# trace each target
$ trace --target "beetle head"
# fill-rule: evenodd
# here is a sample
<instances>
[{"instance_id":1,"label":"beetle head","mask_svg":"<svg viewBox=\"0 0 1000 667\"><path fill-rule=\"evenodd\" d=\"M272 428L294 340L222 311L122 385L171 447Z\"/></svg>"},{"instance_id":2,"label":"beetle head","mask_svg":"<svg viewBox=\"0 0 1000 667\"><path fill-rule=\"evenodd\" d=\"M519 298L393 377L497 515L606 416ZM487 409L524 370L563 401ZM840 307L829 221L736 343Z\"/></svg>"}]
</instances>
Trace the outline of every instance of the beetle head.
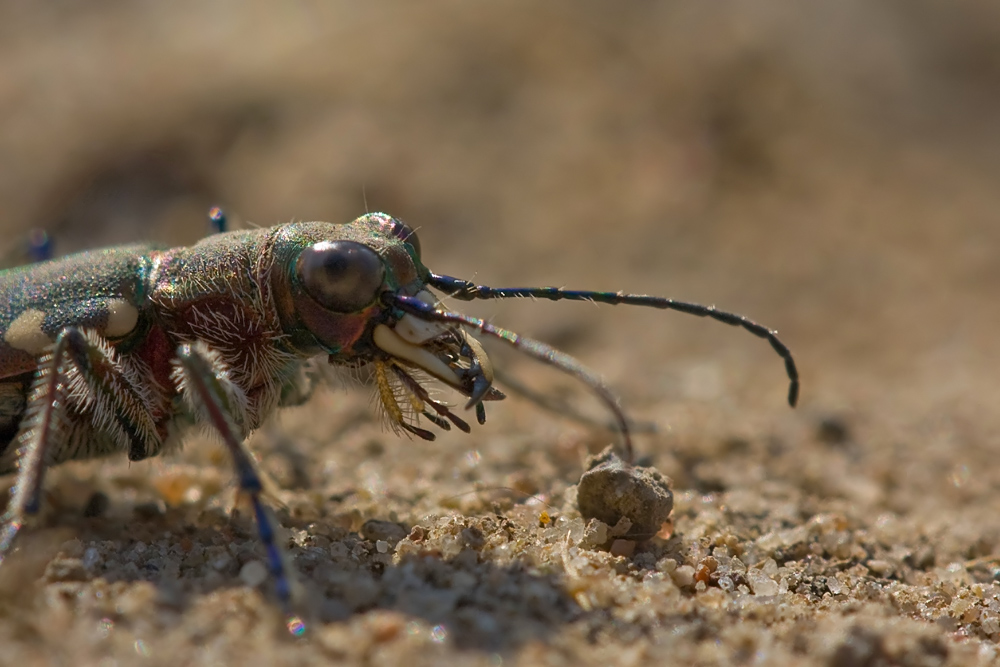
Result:
<instances>
[{"instance_id":1,"label":"beetle head","mask_svg":"<svg viewBox=\"0 0 1000 667\"><path fill-rule=\"evenodd\" d=\"M327 352L331 364L357 366L373 362L378 391L391 423L428 439L432 434L415 426L411 413L415 410L440 425L448 425L439 418L445 417L466 431L467 425L430 397L418 379L421 374L428 374L468 397L481 422L484 418L481 400L499 400L505 396L493 387L493 368L480 343L456 324L424 320L417 314L403 312L392 306L394 297L412 297L434 309L441 307L436 298L425 286L430 273L421 262L419 241L415 232L403 222L384 214L374 212L342 226L326 223L299 223L282 227L277 244L285 270L275 277L281 284L274 291L285 330L296 346L306 351Z\"/></svg>"}]
</instances>

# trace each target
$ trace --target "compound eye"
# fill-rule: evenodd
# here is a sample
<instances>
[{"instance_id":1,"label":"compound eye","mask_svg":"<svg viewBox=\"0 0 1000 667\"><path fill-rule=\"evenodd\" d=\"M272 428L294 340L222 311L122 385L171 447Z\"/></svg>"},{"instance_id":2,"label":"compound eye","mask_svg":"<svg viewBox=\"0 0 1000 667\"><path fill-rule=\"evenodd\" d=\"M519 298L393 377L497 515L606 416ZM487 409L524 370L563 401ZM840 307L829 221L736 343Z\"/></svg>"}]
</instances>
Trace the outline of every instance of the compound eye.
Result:
<instances>
[{"instance_id":1,"label":"compound eye","mask_svg":"<svg viewBox=\"0 0 1000 667\"><path fill-rule=\"evenodd\" d=\"M392 220L393 225L392 232L394 236L410 245L414 250L418 258L421 257L421 248L419 240L415 232L406 224L394 218Z\"/></svg>"},{"instance_id":2,"label":"compound eye","mask_svg":"<svg viewBox=\"0 0 1000 667\"><path fill-rule=\"evenodd\" d=\"M296 268L298 279L308 294L324 307L334 312L347 313L357 312L374 303L382 287L385 271L384 265L378 254L366 245L350 241L324 241L305 249L298 258Z\"/></svg>"}]
</instances>

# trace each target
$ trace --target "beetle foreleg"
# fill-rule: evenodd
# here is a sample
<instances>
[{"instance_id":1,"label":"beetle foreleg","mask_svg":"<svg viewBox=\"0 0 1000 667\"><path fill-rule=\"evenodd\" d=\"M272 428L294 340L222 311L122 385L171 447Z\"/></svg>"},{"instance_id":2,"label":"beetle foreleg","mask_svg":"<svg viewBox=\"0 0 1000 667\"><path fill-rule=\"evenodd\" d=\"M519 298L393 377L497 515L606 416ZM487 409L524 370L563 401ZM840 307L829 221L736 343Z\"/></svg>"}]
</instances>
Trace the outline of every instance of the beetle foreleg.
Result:
<instances>
[{"instance_id":1,"label":"beetle foreleg","mask_svg":"<svg viewBox=\"0 0 1000 667\"><path fill-rule=\"evenodd\" d=\"M232 458L238 477L239 491L249 497L257 522L259 537L266 550L269 568L275 581L277 595L289 616L288 627L293 634L300 634L304 628L301 619L290 614L293 592L291 581L291 570L284 553L275 538L276 519L260 498L265 489L261 475L252 456L243 443L242 433L246 410L246 400L241 390L232 382L221 359L203 344L181 345L177 353L180 387L191 406L202 419L212 424L219 433Z\"/></svg>"}]
</instances>

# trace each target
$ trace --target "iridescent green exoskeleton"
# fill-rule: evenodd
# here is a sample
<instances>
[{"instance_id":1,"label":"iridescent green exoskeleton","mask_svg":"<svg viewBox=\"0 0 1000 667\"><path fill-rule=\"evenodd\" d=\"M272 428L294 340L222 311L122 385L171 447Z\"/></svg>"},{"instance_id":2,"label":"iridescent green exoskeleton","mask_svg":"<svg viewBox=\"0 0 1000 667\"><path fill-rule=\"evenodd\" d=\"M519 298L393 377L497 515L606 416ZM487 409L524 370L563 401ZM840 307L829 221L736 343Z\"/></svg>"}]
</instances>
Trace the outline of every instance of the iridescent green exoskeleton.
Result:
<instances>
[{"instance_id":1,"label":"iridescent green exoskeleton","mask_svg":"<svg viewBox=\"0 0 1000 667\"><path fill-rule=\"evenodd\" d=\"M417 236L405 223L376 212L342 225L318 222L286 224L269 229L217 233L190 247L161 250L139 244L94 251L0 272L0 472L18 472L0 535L0 563L9 551L20 528L38 509L45 468L61 462L121 453L136 461L178 448L186 429L201 422L216 428L231 455L241 491L250 498L281 602L291 609L290 573L274 538L274 520L261 499L262 479L244 441L277 407L309 396L307 365L324 356L331 365L370 366L383 408L392 427L431 440L434 433L418 425L421 417L438 428L471 428L445 404L430 397L423 378L430 376L465 396L481 424L485 419L484 401L502 399L488 355L470 330L501 340L586 382L612 410L622 434L625 460L632 459L627 423L614 395L599 377L567 355L537 341L444 308L431 289L464 300L526 296L648 306L710 317L766 338L784 360L790 380L789 403L796 404L799 377L788 348L770 330L743 317L703 306L657 297L551 288L491 288L433 273L422 264ZM289 629L301 630L301 620L290 615Z\"/></svg>"}]
</instances>

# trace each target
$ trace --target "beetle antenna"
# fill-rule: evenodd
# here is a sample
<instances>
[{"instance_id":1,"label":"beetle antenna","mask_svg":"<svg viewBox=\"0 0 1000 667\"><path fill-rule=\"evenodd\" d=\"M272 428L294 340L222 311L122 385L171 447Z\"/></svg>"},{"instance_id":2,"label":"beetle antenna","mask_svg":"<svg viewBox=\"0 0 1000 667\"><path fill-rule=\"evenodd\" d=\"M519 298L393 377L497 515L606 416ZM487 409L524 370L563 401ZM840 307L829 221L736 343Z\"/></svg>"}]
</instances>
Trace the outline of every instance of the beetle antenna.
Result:
<instances>
[{"instance_id":1,"label":"beetle antenna","mask_svg":"<svg viewBox=\"0 0 1000 667\"><path fill-rule=\"evenodd\" d=\"M601 428L613 431L617 430L616 424L591 417L579 411L567 402L554 398L547 394L533 389L516 378L499 368L494 368L494 379L501 384L508 393L517 394L534 403L542 409L584 425ZM651 421L636 421L629 416L630 433L657 433L661 430L656 423Z\"/></svg>"},{"instance_id":2,"label":"beetle antenna","mask_svg":"<svg viewBox=\"0 0 1000 667\"><path fill-rule=\"evenodd\" d=\"M708 306L661 297L613 292L581 291L550 287L492 288L456 278L430 273L428 284L460 300L495 299L532 297L555 301L564 300L587 301L612 305L631 305L678 311L701 317L707 317L734 326L740 327L758 337L767 340L776 353L784 360L785 369L789 379L788 404L795 407L799 394L799 374L790 349L778 338L777 332L755 322L744 316L716 309L714 306Z\"/></svg>"},{"instance_id":3,"label":"beetle antenna","mask_svg":"<svg viewBox=\"0 0 1000 667\"><path fill-rule=\"evenodd\" d=\"M554 367L576 378L592 389L613 414L622 438L623 459L630 463L634 458L628 421L618 402L617 397L601 377L586 367L573 357L542 342L493 325L482 319L448 311L444 311L413 297L386 292L382 297L386 304L425 321L436 321L474 328L484 334L498 339L541 362ZM474 396L470 406L481 404Z\"/></svg>"}]
</instances>

